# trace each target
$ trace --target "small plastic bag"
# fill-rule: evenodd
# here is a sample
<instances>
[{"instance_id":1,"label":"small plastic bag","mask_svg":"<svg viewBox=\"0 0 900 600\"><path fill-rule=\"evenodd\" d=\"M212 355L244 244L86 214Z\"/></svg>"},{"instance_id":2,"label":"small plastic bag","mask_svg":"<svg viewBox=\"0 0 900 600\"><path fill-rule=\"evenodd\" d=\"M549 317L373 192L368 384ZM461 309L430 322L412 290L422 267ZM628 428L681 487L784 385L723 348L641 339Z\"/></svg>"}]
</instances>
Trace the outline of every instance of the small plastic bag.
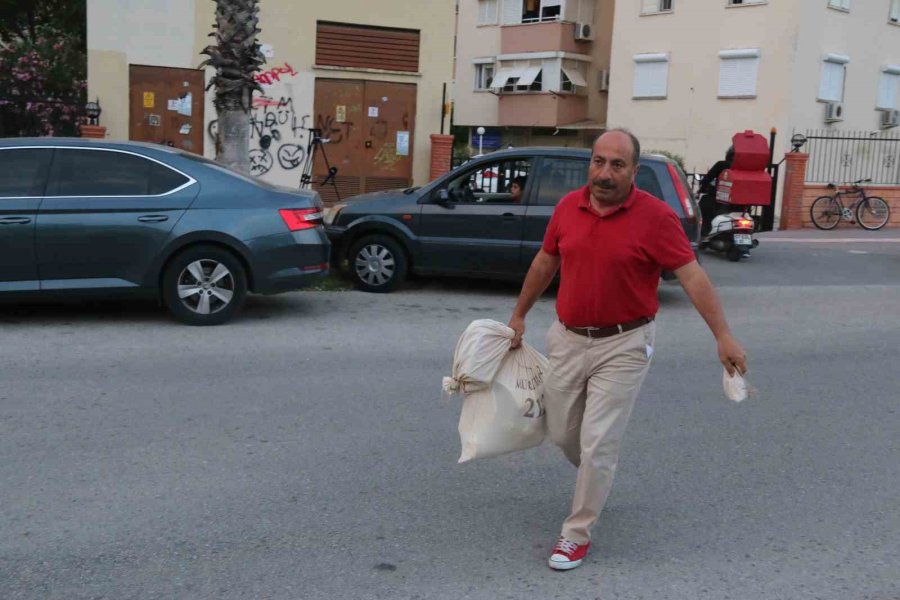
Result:
<instances>
[{"instance_id":1,"label":"small plastic bag","mask_svg":"<svg viewBox=\"0 0 900 600\"><path fill-rule=\"evenodd\" d=\"M730 376L727 370L723 368L723 386L726 397L731 400L738 403L746 400L749 394L749 388L746 381L736 367L734 376Z\"/></svg>"}]
</instances>

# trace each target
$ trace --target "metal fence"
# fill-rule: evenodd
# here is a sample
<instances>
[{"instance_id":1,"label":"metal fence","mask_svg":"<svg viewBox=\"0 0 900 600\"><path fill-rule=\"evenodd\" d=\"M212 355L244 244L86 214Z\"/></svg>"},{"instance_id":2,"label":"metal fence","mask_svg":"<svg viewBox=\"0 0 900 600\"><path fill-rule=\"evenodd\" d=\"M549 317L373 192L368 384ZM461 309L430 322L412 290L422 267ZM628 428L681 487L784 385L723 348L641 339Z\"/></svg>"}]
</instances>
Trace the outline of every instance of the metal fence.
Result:
<instances>
[{"instance_id":1,"label":"metal fence","mask_svg":"<svg viewBox=\"0 0 900 600\"><path fill-rule=\"evenodd\" d=\"M806 169L805 180L810 183L844 183L870 178L873 184L900 185L900 134L872 133L868 131L849 131L837 132L829 130L807 130L807 146L802 150L808 152L809 158Z\"/></svg>"}]
</instances>

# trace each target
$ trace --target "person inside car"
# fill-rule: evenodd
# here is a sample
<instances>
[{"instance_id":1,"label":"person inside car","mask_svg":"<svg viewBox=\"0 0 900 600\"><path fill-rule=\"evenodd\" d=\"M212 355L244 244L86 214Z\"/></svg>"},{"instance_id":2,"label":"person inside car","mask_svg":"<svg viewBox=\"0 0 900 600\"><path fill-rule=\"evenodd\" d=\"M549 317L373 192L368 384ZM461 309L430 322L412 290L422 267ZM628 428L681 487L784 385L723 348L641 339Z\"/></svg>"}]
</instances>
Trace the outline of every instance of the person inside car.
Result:
<instances>
[{"instance_id":1,"label":"person inside car","mask_svg":"<svg viewBox=\"0 0 900 600\"><path fill-rule=\"evenodd\" d=\"M520 176L513 179L509 189L510 195L510 203L521 203L523 194L527 180L525 176Z\"/></svg>"}]
</instances>

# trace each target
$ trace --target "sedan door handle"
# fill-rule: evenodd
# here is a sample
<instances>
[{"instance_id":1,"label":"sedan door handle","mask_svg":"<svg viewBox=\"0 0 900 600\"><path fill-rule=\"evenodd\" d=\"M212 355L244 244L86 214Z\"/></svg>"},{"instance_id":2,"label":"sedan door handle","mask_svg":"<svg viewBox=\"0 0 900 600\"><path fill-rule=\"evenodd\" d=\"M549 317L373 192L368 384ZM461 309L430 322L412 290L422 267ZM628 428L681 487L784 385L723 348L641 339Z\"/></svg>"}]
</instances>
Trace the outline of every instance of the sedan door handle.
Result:
<instances>
[{"instance_id":1,"label":"sedan door handle","mask_svg":"<svg viewBox=\"0 0 900 600\"><path fill-rule=\"evenodd\" d=\"M26 224L31 223L32 219L27 217L9 217L5 218L0 218L0 225L22 224Z\"/></svg>"},{"instance_id":2,"label":"sedan door handle","mask_svg":"<svg viewBox=\"0 0 900 600\"><path fill-rule=\"evenodd\" d=\"M148 215L144 216L138 217L138 221L147 223L151 223L162 222L167 221L169 217L165 215Z\"/></svg>"},{"instance_id":3,"label":"sedan door handle","mask_svg":"<svg viewBox=\"0 0 900 600\"><path fill-rule=\"evenodd\" d=\"M518 216L513 213L504 213L501 215L504 220L509 220L513 219L517 217Z\"/></svg>"}]
</instances>

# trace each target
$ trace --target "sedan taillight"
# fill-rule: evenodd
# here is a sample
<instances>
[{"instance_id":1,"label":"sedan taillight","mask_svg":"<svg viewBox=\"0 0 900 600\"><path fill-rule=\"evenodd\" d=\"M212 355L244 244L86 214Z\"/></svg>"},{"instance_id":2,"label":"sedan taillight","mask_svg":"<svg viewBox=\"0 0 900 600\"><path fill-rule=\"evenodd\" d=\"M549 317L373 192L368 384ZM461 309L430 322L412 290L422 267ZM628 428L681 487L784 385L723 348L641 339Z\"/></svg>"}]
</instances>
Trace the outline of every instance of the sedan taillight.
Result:
<instances>
[{"instance_id":1,"label":"sedan taillight","mask_svg":"<svg viewBox=\"0 0 900 600\"><path fill-rule=\"evenodd\" d=\"M323 212L320 208L307 208L305 209L280 209L279 213L290 231L296 231L314 228L322 224Z\"/></svg>"},{"instance_id":2,"label":"sedan taillight","mask_svg":"<svg viewBox=\"0 0 900 600\"><path fill-rule=\"evenodd\" d=\"M691 223L696 223L696 217L691 200L674 165L667 163L667 167L683 209L686 220Z\"/></svg>"}]
</instances>

